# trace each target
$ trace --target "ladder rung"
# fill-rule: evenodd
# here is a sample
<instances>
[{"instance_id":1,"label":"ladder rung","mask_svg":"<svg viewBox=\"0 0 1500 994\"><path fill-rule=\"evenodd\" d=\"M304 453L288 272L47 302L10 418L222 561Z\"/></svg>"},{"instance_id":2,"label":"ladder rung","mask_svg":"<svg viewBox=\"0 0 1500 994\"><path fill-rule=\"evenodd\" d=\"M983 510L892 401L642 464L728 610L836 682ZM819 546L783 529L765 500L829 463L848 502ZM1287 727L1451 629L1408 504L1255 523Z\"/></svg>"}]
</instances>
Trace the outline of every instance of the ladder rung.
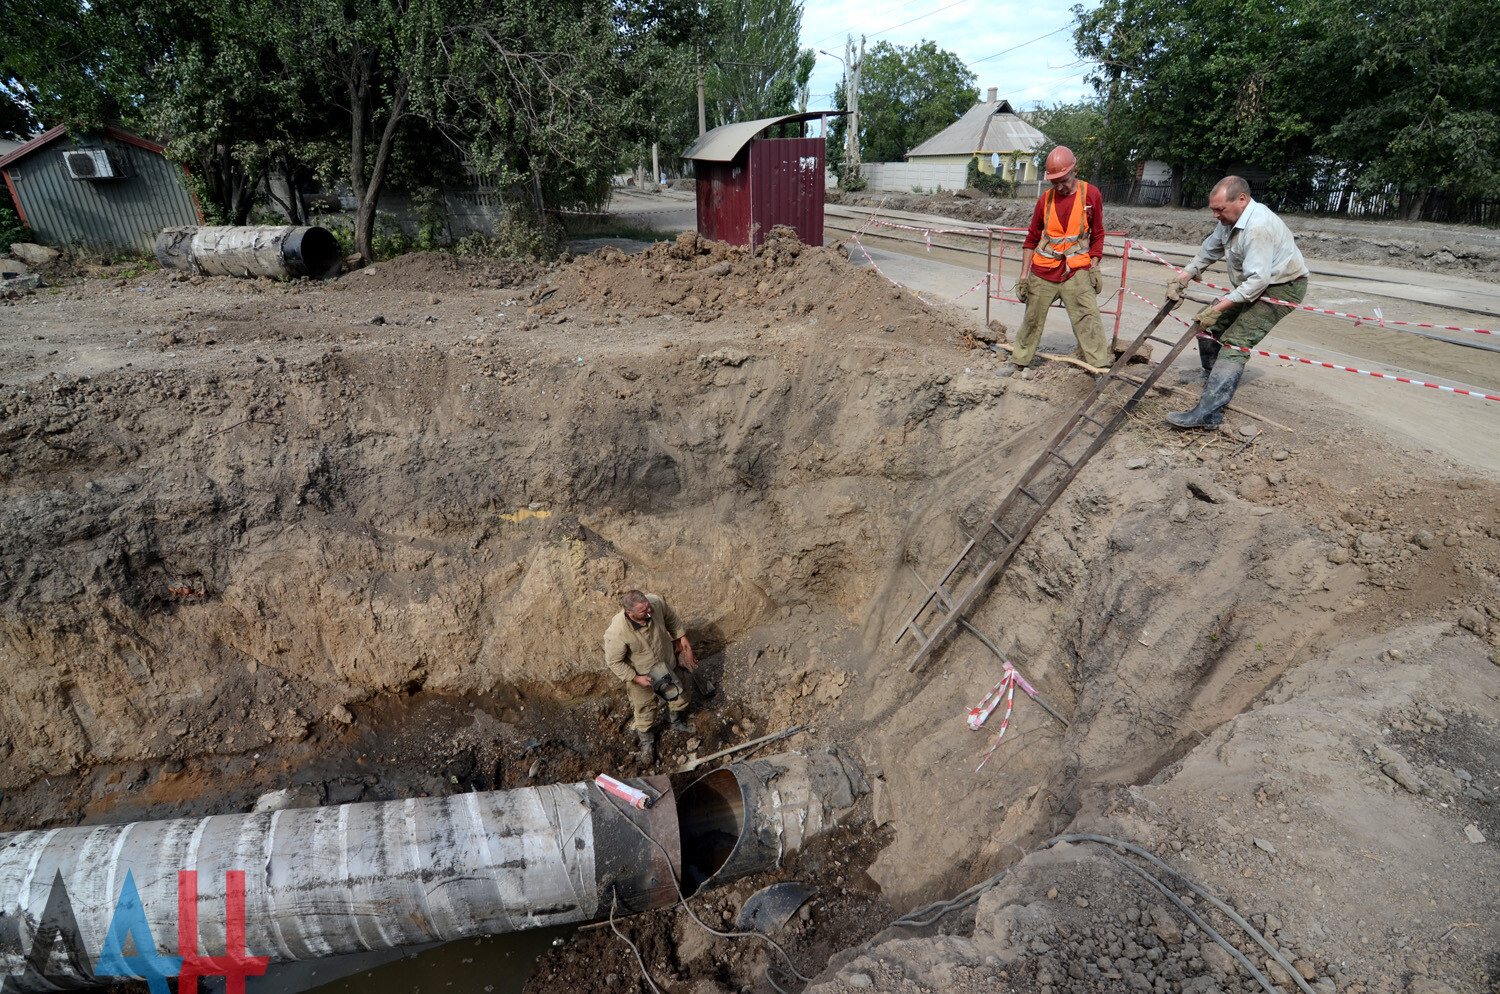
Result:
<instances>
[{"instance_id":1,"label":"ladder rung","mask_svg":"<svg viewBox=\"0 0 1500 994\"><path fill-rule=\"evenodd\" d=\"M1009 544L1013 541L1012 536L1000 527L998 523L991 521L989 526L992 528L999 534L1003 541Z\"/></svg>"},{"instance_id":2,"label":"ladder rung","mask_svg":"<svg viewBox=\"0 0 1500 994\"><path fill-rule=\"evenodd\" d=\"M1047 450L1047 454L1051 456L1070 468L1073 468L1074 464L1062 456L1054 449Z\"/></svg>"},{"instance_id":3,"label":"ladder rung","mask_svg":"<svg viewBox=\"0 0 1500 994\"><path fill-rule=\"evenodd\" d=\"M1032 501L1040 505L1044 502L1024 487L1017 487L1018 491Z\"/></svg>"},{"instance_id":4,"label":"ladder rung","mask_svg":"<svg viewBox=\"0 0 1500 994\"><path fill-rule=\"evenodd\" d=\"M1175 346L1176 342L1164 339L1154 335L1147 337L1151 341L1170 346Z\"/></svg>"},{"instance_id":5,"label":"ladder rung","mask_svg":"<svg viewBox=\"0 0 1500 994\"><path fill-rule=\"evenodd\" d=\"M1079 417L1090 422L1101 428L1105 426L1105 423L1099 421L1086 413L1081 413Z\"/></svg>"},{"instance_id":6,"label":"ladder rung","mask_svg":"<svg viewBox=\"0 0 1500 994\"><path fill-rule=\"evenodd\" d=\"M914 632L920 642L924 644L929 640L927 636L914 619L909 622L907 627L910 631Z\"/></svg>"}]
</instances>

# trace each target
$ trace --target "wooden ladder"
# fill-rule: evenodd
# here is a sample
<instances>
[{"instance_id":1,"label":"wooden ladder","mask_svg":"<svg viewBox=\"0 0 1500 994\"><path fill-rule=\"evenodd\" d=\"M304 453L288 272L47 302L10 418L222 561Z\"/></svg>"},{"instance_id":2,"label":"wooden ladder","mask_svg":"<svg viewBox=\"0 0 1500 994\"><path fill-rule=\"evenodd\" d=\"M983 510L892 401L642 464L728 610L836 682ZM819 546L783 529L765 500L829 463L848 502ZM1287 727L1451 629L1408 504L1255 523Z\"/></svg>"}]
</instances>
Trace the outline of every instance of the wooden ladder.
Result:
<instances>
[{"instance_id":1,"label":"wooden ladder","mask_svg":"<svg viewBox=\"0 0 1500 994\"><path fill-rule=\"evenodd\" d=\"M898 644L909 632L919 643L907 669L914 672L956 628L1009 564L1026 537L1152 386L1203 328L1195 321L1175 344L1153 334L1177 303L1169 300L1108 371L1099 376L1093 390L1077 406L976 535L972 535L934 586L921 581L927 596L892 641ZM1148 340L1171 346L1168 355L1142 379L1125 375L1126 366ZM1115 386L1124 382L1135 386L1133 393L1109 415L1112 403L1106 399Z\"/></svg>"}]
</instances>

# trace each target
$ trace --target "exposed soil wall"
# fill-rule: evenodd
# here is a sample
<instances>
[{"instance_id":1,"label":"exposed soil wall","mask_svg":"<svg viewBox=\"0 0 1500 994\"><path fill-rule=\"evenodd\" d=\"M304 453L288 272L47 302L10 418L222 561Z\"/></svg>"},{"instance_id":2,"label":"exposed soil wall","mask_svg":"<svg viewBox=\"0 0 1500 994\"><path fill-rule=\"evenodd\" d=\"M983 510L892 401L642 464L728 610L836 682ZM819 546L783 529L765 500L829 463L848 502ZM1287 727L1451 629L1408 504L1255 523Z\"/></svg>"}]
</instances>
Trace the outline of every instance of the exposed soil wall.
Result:
<instances>
[{"instance_id":1,"label":"exposed soil wall","mask_svg":"<svg viewBox=\"0 0 1500 994\"><path fill-rule=\"evenodd\" d=\"M0 308L0 477L0 776L7 829L115 816L131 791L147 815L243 807L256 791L291 785L323 804L639 772L622 729L623 700L599 661L599 637L623 588L650 588L675 602L721 690L694 715L694 731L665 736L656 772L743 738L804 722L860 759L877 789L863 813L882 829L796 867L829 889L794 928L798 953L813 958L872 936L889 913L968 887L1079 819L1228 868L1257 872L1242 835L1203 818L1222 762L1227 820L1300 815L1341 768L1392 798L1386 772L1354 754L1425 719L1391 703L1429 678L1442 689L1427 701L1449 728L1491 728L1493 707L1460 708L1465 685L1494 696L1493 676L1441 668L1369 667L1372 636L1484 667L1500 654L1500 490L1427 453L1402 450L1342 411L1252 376L1236 400L1298 429L1289 433L1235 416L1220 433L1180 435L1159 426L1168 401L1151 398L1054 508L973 619L1066 718L1067 728L1024 698L993 761L973 773L999 723L971 733L962 716L1000 677L1000 663L967 634L909 675L910 643L890 644L920 591L992 509L1093 381L1067 366L1015 381L952 313L930 310L830 249L802 247L779 231L756 256L687 236L632 257L611 249L541 272L414 255L322 286L146 275L123 285L98 279ZM1000 891L952 935L834 967L823 983L993 984L1059 990L1058 921L1017 927L1012 911L1036 899L1027 889ZM1119 902L1104 916L1060 920L1068 944L1166 950L1131 972L1174 994L1233 976L1149 933L1155 906ZM667 913L638 926L656 964L705 991L744 986L770 959L697 938ZM1396 960L1350 960L1356 917L1326 935L1298 926L1286 938L1330 984L1396 977ZM634 980L611 932L586 933L544 966L539 991L576 989L593 963L612 963L623 990ZM1379 695L1327 764L1291 769L1335 732L1317 724L1363 688ZM1045 865L1020 881L1106 879L1093 865ZM1284 860L1263 911L1281 912L1302 879ZM1493 908L1492 890L1466 889L1444 910L1474 916ZM1460 737L1421 771L1491 754ZM1409 814L1412 833L1452 819L1436 802ZM1274 713L1292 690L1318 705ZM1345 903L1376 899L1374 889L1350 887ZM1256 763L1283 776L1274 797ZM744 887L714 905L725 916ZM1450 975L1479 976L1467 958Z\"/></svg>"}]
</instances>

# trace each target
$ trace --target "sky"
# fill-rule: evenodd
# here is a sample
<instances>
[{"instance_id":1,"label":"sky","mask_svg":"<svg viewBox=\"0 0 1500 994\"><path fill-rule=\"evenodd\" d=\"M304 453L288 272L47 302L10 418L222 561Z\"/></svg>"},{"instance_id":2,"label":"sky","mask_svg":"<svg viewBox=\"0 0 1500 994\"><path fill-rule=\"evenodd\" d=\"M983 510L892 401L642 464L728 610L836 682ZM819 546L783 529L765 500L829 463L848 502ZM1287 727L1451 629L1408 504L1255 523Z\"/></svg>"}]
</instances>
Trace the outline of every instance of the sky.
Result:
<instances>
[{"instance_id":1,"label":"sky","mask_svg":"<svg viewBox=\"0 0 1500 994\"><path fill-rule=\"evenodd\" d=\"M977 86L982 98L992 86L1019 111L1040 105L1078 100L1091 92L1083 80L1088 67L1077 62L1072 46L1072 0L1038 0L1030 4L968 0L805 0L801 37L802 46L826 50L842 59L847 35L854 34L856 50L861 32L866 36L866 50L880 40L907 47L929 39L964 60L977 77ZM844 71L839 59L820 54L810 81L809 110L831 108ZM997 58L986 58L1027 43Z\"/></svg>"}]
</instances>

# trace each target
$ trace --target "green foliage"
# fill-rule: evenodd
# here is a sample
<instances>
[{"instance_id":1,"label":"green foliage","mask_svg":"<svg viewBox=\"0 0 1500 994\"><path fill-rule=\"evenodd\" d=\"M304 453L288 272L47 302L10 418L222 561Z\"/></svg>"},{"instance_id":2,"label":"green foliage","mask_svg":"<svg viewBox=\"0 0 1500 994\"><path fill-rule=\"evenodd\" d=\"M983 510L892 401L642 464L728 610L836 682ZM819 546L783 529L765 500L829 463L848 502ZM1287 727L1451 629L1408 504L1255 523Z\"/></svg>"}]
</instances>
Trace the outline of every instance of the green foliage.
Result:
<instances>
[{"instance_id":1,"label":"green foliage","mask_svg":"<svg viewBox=\"0 0 1500 994\"><path fill-rule=\"evenodd\" d=\"M1085 100L1074 103L1060 103L1040 108L1033 113L1030 123L1044 134L1046 141L1036 153L1043 161L1053 148L1064 146L1073 151L1078 160L1079 176L1101 180L1128 174L1134 166L1127 157L1131 147L1124 141L1110 141L1106 139L1106 116L1103 102Z\"/></svg>"},{"instance_id":2,"label":"green foliage","mask_svg":"<svg viewBox=\"0 0 1500 994\"><path fill-rule=\"evenodd\" d=\"M1500 0L1291 0L1287 2L1212 0L1104 0L1091 10L1076 6L1075 45L1080 56L1098 66L1090 77L1100 101L1092 107L1104 166L1147 158L1163 159L1177 169L1189 194L1200 193L1228 169L1247 163L1272 172L1272 192L1304 184L1316 174L1373 192L1391 185L1410 195L1415 212L1430 189L1467 199L1500 196Z\"/></svg>"},{"instance_id":3,"label":"green foliage","mask_svg":"<svg viewBox=\"0 0 1500 994\"><path fill-rule=\"evenodd\" d=\"M978 155L969 161L967 169L966 185L988 195L998 197L1014 197L1015 187L1011 181L1000 175L993 173L986 173L981 170Z\"/></svg>"},{"instance_id":4,"label":"green foliage","mask_svg":"<svg viewBox=\"0 0 1500 994\"><path fill-rule=\"evenodd\" d=\"M866 53L861 74L860 99L861 161L901 161L908 151L953 123L977 102L976 78L955 53L937 48L936 42L924 41L914 46L899 46L881 41Z\"/></svg>"},{"instance_id":5,"label":"green foliage","mask_svg":"<svg viewBox=\"0 0 1500 994\"><path fill-rule=\"evenodd\" d=\"M454 245L454 253L459 256L515 259L534 261L556 258L566 243L566 233L560 223L550 218L543 218L523 208L513 207L507 209L501 221L495 225L492 237L477 233L460 238Z\"/></svg>"},{"instance_id":6,"label":"green foliage","mask_svg":"<svg viewBox=\"0 0 1500 994\"><path fill-rule=\"evenodd\" d=\"M8 250L8 246L13 243L28 242L32 241L32 233L28 226L21 221L16 211L7 207L0 207L0 250Z\"/></svg>"},{"instance_id":7,"label":"green foliage","mask_svg":"<svg viewBox=\"0 0 1500 994\"><path fill-rule=\"evenodd\" d=\"M798 47L804 5L798 0L708 0L710 41L703 46L705 98L710 128L727 123L746 121L796 112L799 92L806 86L817 58L814 49Z\"/></svg>"},{"instance_id":8,"label":"green foliage","mask_svg":"<svg viewBox=\"0 0 1500 994\"><path fill-rule=\"evenodd\" d=\"M381 261L410 252L414 243L391 213L379 210L376 214L375 229L371 239L372 256L371 261Z\"/></svg>"},{"instance_id":9,"label":"green foliage","mask_svg":"<svg viewBox=\"0 0 1500 994\"><path fill-rule=\"evenodd\" d=\"M422 250L432 250L447 242L447 213L442 191L436 187L424 186L418 190L413 199L417 222L416 247Z\"/></svg>"},{"instance_id":10,"label":"green foliage","mask_svg":"<svg viewBox=\"0 0 1500 994\"><path fill-rule=\"evenodd\" d=\"M839 185L841 189L851 192L856 192L864 190L868 187L868 180L862 175L856 176L846 176L840 180Z\"/></svg>"}]
</instances>

